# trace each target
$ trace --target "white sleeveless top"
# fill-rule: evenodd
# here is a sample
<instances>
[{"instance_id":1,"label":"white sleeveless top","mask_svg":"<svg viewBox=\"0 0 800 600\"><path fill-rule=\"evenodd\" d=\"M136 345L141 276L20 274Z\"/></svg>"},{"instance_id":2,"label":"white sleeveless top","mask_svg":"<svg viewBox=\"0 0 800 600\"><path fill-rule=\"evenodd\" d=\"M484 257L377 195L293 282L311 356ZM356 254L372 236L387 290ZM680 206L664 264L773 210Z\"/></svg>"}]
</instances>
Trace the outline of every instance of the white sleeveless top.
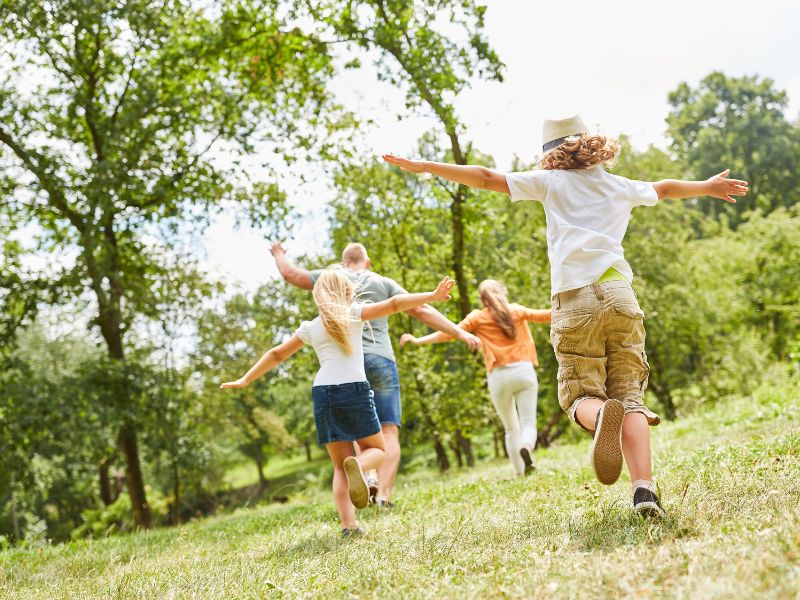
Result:
<instances>
[{"instance_id":1,"label":"white sleeveless top","mask_svg":"<svg viewBox=\"0 0 800 600\"><path fill-rule=\"evenodd\" d=\"M352 351L351 355L346 354L339 344L325 331L321 318L318 316L311 321L302 322L296 333L303 342L312 346L319 360L320 368L314 380L313 386L330 385L366 381L363 358L362 338L363 324L361 317L362 304L352 304L351 309L352 320L349 335Z\"/></svg>"}]
</instances>

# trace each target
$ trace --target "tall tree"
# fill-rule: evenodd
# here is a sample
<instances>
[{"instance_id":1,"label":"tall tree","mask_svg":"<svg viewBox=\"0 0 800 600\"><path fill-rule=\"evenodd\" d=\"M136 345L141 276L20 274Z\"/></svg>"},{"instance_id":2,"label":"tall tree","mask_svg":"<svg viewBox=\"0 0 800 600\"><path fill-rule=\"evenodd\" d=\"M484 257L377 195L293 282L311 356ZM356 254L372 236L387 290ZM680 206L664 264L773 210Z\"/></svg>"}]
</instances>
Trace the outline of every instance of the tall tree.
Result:
<instances>
[{"instance_id":1,"label":"tall tree","mask_svg":"<svg viewBox=\"0 0 800 600\"><path fill-rule=\"evenodd\" d=\"M326 47L287 23L292 16L278 0L203 3L205 11L189 0L57 0L38 2L10 0L0 6L0 43L8 64L0 81L0 172L5 172L4 186L13 194L2 209L38 226L40 248L60 256L65 275L62 297L92 297L96 314L91 326L98 328L113 362L126 362L126 335L137 317L154 317L153 280L166 272L163 264L150 249L166 225L174 229L183 217L202 222L211 208L226 200L245 205L256 222L265 223L285 213L284 199L274 183L248 181L213 157L224 148L233 163L258 139L287 140L292 147L310 147L309 129L297 124L317 121L329 102L323 86L331 71ZM136 414L127 413L117 438L126 463L126 480L136 524L147 528L151 522L142 475ZM114 393L129 394L124 380Z\"/></svg>"},{"instance_id":2,"label":"tall tree","mask_svg":"<svg viewBox=\"0 0 800 600\"><path fill-rule=\"evenodd\" d=\"M438 0L434 2L421 2L413 0L368 0L343 2L330 0L326 2L309 3L311 12L332 28L336 35L364 50L378 50L376 65L379 78L405 90L407 109L427 109L438 122L448 141L450 156L446 158L458 164L469 164L471 147L463 139L464 127L457 114L452 99L469 86L472 78L478 76L488 80L501 81L504 65L490 46L483 32L486 7L471 0ZM451 266L458 290L458 302L461 318L470 312L470 286L465 271L465 205L469 197L469 189L465 186L453 186L438 182L450 197ZM469 462L473 461L469 440L459 437Z\"/></svg>"}]
</instances>

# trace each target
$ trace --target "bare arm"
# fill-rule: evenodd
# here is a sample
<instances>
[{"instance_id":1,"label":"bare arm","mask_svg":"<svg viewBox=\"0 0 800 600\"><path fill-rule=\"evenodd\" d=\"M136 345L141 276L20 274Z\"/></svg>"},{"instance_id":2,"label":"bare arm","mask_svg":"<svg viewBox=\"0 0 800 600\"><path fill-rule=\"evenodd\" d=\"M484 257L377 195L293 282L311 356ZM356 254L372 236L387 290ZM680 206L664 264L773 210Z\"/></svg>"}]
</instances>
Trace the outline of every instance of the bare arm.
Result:
<instances>
[{"instance_id":1,"label":"bare arm","mask_svg":"<svg viewBox=\"0 0 800 600\"><path fill-rule=\"evenodd\" d=\"M244 388L286 360L303 347L303 341L295 334L285 342L265 352L259 360L249 369L245 375L235 381L222 383L220 387L223 389L232 388Z\"/></svg>"},{"instance_id":2,"label":"bare arm","mask_svg":"<svg viewBox=\"0 0 800 600\"><path fill-rule=\"evenodd\" d=\"M313 283L310 272L305 269L292 264L286 256L285 251L280 242L274 242L270 250L275 260L277 266L281 275L286 282L299 288L309 290L313 289Z\"/></svg>"},{"instance_id":3,"label":"bare arm","mask_svg":"<svg viewBox=\"0 0 800 600\"><path fill-rule=\"evenodd\" d=\"M405 312L429 327L445 334L448 340L456 338L463 342L472 350L478 349L481 343L478 337L456 325L432 307L427 304Z\"/></svg>"},{"instance_id":4,"label":"bare arm","mask_svg":"<svg viewBox=\"0 0 800 600\"><path fill-rule=\"evenodd\" d=\"M398 294L384 301L372 304L366 304L362 306L361 319L366 320L376 319L396 313L406 311L421 306L427 302L447 300L451 297L449 294L453 287L455 282L448 277L445 277L433 292L409 294Z\"/></svg>"},{"instance_id":5,"label":"bare arm","mask_svg":"<svg viewBox=\"0 0 800 600\"><path fill-rule=\"evenodd\" d=\"M389 155L382 155L385 161L406 171L414 173L430 173L448 180L471 187L504 193L510 195L510 191L504 174L496 172L482 166L464 165L458 165L428 161L413 161Z\"/></svg>"},{"instance_id":6,"label":"bare arm","mask_svg":"<svg viewBox=\"0 0 800 600\"><path fill-rule=\"evenodd\" d=\"M402 335L399 342L401 348L407 344L410 343L414 345L426 345L446 342L454 339L454 337L441 332L435 332L422 337L417 337L407 333Z\"/></svg>"},{"instance_id":7,"label":"bare arm","mask_svg":"<svg viewBox=\"0 0 800 600\"><path fill-rule=\"evenodd\" d=\"M724 200L731 203L737 203L733 196L745 196L748 190L748 182L728 178L730 171L727 169L722 172L704 181L689 181L670 179L661 180L652 184L658 195L659 199L682 199L707 195Z\"/></svg>"},{"instance_id":8,"label":"bare arm","mask_svg":"<svg viewBox=\"0 0 800 600\"><path fill-rule=\"evenodd\" d=\"M551 322L551 314L553 312L549 309L533 309L525 307L521 307L522 309L523 318L528 322L545 323Z\"/></svg>"}]
</instances>

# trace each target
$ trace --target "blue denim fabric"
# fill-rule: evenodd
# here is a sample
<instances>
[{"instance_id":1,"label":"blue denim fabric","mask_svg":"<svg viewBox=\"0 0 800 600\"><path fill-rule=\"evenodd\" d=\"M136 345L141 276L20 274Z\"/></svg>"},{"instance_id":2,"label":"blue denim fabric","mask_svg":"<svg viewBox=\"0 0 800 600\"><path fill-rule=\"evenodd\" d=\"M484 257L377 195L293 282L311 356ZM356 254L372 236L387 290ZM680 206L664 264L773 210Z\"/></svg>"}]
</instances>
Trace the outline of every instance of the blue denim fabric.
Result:
<instances>
[{"instance_id":1,"label":"blue denim fabric","mask_svg":"<svg viewBox=\"0 0 800 600\"><path fill-rule=\"evenodd\" d=\"M376 412L373 394L367 381L333 385L312 386L312 394L318 442L322 444L337 441L355 441L378 433L381 429Z\"/></svg>"},{"instance_id":2,"label":"blue denim fabric","mask_svg":"<svg viewBox=\"0 0 800 600\"><path fill-rule=\"evenodd\" d=\"M364 353L364 364L367 379L374 393L374 397L377 414L381 424L401 425L402 412L398 369L395 362L382 356Z\"/></svg>"}]
</instances>

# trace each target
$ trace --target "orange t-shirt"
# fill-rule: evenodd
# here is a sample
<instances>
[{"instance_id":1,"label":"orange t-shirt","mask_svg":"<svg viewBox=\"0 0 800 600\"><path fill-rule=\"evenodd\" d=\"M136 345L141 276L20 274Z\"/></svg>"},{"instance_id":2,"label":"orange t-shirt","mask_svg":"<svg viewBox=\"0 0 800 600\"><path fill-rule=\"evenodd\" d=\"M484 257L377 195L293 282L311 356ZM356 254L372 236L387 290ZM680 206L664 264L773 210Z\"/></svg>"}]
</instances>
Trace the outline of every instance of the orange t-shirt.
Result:
<instances>
[{"instance_id":1,"label":"orange t-shirt","mask_svg":"<svg viewBox=\"0 0 800 600\"><path fill-rule=\"evenodd\" d=\"M493 368L521 361L531 361L535 367L539 366L535 345L527 322L548 323L551 318L551 311L531 309L517 304L510 304L511 310L516 331L515 339L508 339L493 318L488 308L472 311L460 324L461 328L476 335L481 340L487 371L491 372Z\"/></svg>"}]
</instances>

